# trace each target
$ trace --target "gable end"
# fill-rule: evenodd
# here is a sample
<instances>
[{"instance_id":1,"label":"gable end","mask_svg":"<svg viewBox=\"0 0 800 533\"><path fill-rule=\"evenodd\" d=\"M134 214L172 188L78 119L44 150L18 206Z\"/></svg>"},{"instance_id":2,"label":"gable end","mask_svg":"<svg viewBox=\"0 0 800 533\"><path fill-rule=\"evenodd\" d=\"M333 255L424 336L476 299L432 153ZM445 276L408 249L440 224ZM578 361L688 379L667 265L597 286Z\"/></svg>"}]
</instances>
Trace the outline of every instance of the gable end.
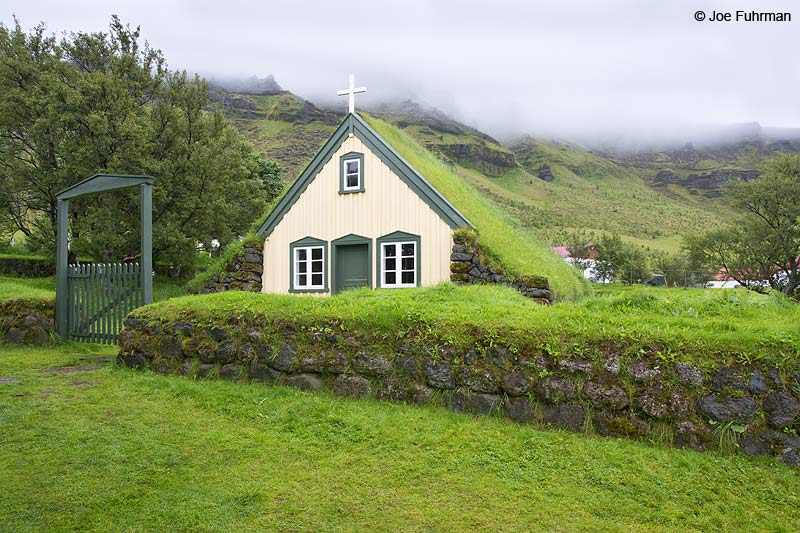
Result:
<instances>
[{"instance_id":1,"label":"gable end","mask_svg":"<svg viewBox=\"0 0 800 533\"><path fill-rule=\"evenodd\" d=\"M463 215L408 163L396 152L365 122L358 115L349 114L309 164L262 224L257 233L265 237L270 234L328 161L348 137L351 132L368 146L372 151L385 164L452 228L475 227Z\"/></svg>"}]
</instances>

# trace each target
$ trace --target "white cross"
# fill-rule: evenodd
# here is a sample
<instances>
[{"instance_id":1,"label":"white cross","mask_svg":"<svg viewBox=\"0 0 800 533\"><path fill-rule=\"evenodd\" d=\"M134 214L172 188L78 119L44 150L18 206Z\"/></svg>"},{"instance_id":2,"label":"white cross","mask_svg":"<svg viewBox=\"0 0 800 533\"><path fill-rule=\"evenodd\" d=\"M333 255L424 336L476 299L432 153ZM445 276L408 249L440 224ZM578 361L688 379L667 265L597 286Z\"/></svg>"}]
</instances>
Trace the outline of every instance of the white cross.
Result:
<instances>
[{"instance_id":1,"label":"white cross","mask_svg":"<svg viewBox=\"0 0 800 533\"><path fill-rule=\"evenodd\" d=\"M338 91L337 94L339 96L349 96L349 113L355 113L355 99L354 97L356 93L362 93L367 91L366 87L362 87L358 88L354 87L354 74L349 74L349 88L347 89Z\"/></svg>"}]
</instances>

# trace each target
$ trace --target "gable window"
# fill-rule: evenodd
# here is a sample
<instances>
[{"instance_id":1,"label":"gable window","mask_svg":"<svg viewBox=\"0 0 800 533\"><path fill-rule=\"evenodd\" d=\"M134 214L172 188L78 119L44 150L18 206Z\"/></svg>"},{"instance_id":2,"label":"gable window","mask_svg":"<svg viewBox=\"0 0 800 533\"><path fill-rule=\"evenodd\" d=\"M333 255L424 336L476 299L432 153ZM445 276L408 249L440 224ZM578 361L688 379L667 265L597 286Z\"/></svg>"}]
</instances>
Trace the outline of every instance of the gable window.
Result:
<instances>
[{"instance_id":1,"label":"gable window","mask_svg":"<svg viewBox=\"0 0 800 533\"><path fill-rule=\"evenodd\" d=\"M419 275L420 271L420 241L418 236L400 232L396 232L378 239L379 247L379 286L383 288L396 288L415 287L420 285Z\"/></svg>"},{"instance_id":2,"label":"gable window","mask_svg":"<svg viewBox=\"0 0 800 533\"><path fill-rule=\"evenodd\" d=\"M360 159L344 160L345 173L344 178L344 190L349 191L360 189L360 178L361 176Z\"/></svg>"},{"instance_id":3,"label":"gable window","mask_svg":"<svg viewBox=\"0 0 800 533\"><path fill-rule=\"evenodd\" d=\"M291 273L290 286L290 292L318 292L327 290L327 272L326 268L327 254L327 242L316 239L305 238L290 245L290 269Z\"/></svg>"},{"instance_id":4,"label":"gable window","mask_svg":"<svg viewBox=\"0 0 800 533\"><path fill-rule=\"evenodd\" d=\"M342 194L364 192L364 154L356 152L351 152L340 157L340 188L339 193Z\"/></svg>"}]
</instances>

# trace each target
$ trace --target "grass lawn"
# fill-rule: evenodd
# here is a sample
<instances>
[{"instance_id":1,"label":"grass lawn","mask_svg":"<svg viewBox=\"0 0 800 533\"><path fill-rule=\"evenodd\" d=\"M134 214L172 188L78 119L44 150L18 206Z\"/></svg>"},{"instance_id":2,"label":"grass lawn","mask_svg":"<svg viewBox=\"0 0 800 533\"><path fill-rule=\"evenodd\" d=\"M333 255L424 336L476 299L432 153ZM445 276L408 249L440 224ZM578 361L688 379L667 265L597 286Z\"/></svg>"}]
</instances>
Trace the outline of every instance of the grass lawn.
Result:
<instances>
[{"instance_id":1,"label":"grass lawn","mask_svg":"<svg viewBox=\"0 0 800 533\"><path fill-rule=\"evenodd\" d=\"M199 381L121 369L79 357L114 354L110 348L71 344L49 349L0 347L0 377L20 377L20 382L0 384L0 523L4 531L187 531L331 531L335 530L404 531L521 531L525 530L662 531L794 530L800 521L800 473L771 460L667 449L622 440L597 438L521 426L499 419L475 418L432 407L409 406L312 394L282 387ZM77 373L45 372L41 370L74 364L100 366L97 370Z\"/></svg>"},{"instance_id":2,"label":"grass lawn","mask_svg":"<svg viewBox=\"0 0 800 533\"><path fill-rule=\"evenodd\" d=\"M55 289L56 281L54 276L39 278L30 278L5 275L0 275L0 300L19 299L55 299ZM154 301L156 302L179 296L186 295L185 281L176 281L164 276L157 275L154 279L153 288Z\"/></svg>"}]
</instances>

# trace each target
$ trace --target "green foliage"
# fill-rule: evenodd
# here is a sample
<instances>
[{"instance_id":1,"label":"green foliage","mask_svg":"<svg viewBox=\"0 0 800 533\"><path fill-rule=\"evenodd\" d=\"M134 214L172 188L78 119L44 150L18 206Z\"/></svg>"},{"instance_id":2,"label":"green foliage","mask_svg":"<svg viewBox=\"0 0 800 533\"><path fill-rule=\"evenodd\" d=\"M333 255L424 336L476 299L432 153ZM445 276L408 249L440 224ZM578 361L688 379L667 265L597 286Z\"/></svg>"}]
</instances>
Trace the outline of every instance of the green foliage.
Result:
<instances>
[{"instance_id":1,"label":"green foliage","mask_svg":"<svg viewBox=\"0 0 800 533\"><path fill-rule=\"evenodd\" d=\"M478 228L478 242L484 250L499 261L510 276L538 276L547 278L557 297L564 299L580 299L591 292L588 284L579 272L567 264L546 246L516 226L515 221L505 212L488 199L445 164L403 132L387 123L378 119L367 117L369 124L422 175L428 180Z\"/></svg>"},{"instance_id":2,"label":"green foliage","mask_svg":"<svg viewBox=\"0 0 800 533\"><path fill-rule=\"evenodd\" d=\"M740 291L719 291L699 289L665 289L636 286L600 287L601 297L546 306L536 305L515 290L499 286L458 286L447 284L430 288L395 290L362 290L348 291L329 298L299 298L295 296L235 292L179 298L135 310L132 315L157 320L189 319L208 324L235 316L256 316L268 320L291 321L295 328L315 330L329 324L371 339L374 350L391 350L396 340L412 331L446 336L451 344L466 346L492 338L502 338L504 342L536 353L548 345L548 353L583 353L603 359L602 346L612 346L627 354L651 353L666 357L678 357L705 367L734 362L766 361L779 367L800 368L800 339L796 326L800 318L800 307L783 298Z\"/></svg>"},{"instance_id":3,"label":"green foliage","mask_svg":"<svg viewBox=\"0 0 800 533\"><path fill-rule=\"evenodd\" d=\"M45 349L0 347L0 376L19 376L22 381L0 386L3 438L0 448L0 486L8 487L0 501L0 523L34 531L213 531L358 530L381 531L617 531L674 531L793 530L800 519L800 479L794 470L770 460L663 448L621 439L606 439L517 425L497 418L464 416L431 406L412 406L307 393L284 387L195 380L107 366L79 374L42 373L43 368L88 363L78 357L114 356L115 350L94 345L71 344Z\"/></svg>"},{"instance_id":4,"label":"green foliage","mask_svg":"<svg viewBox=\"0 0 800 533\"><path fill-rule=\"evenodd\" d=\"M685 247L694 259L712 269L724 268L733 277L750 288L761 289L761 280L767 280L772 287L789 295L800 296L800 204L800 156L788 156L784 155L771 158L763 175L756 180L746 181L739 180L728 183L725 194L743 214L733 220L730 225L686 238Z\"/></svg>"},{"instance_id":5,"label":"green foliage","mask_svg":"<svg viewBox=\"0 0 800 533\"><path fill-rule=\"evenodd\" d=\"M597 275L597 281L616 281L624 283L642 283L648 279L650 274L647 263L647 259L641 248L626 243L617 235L600 237L595 244L595 249L597 253L595 268Z\"/></svg>"},{"instance_id":6,"label":"green foliage","mask_svg":"<svg viewBox=\"0 0 800 533\"><path fill-rule=\"evenodd\" d=\"M281 194L285 188L285 183L281 178L282 168L277 162L266 159L260 155L255 156L255 174L262 183L266 201L270 202Z\"/></svg>"},{"instance_id":7,"label":"green foliage","mask_svg":"<svg viewBox=\"0 0 800 533\"><path fill-rule=\"evenodd\" d=\"M58 42L40 25L26 35L17 23L13 29L0 25L0 209L0 223L22 231L29 246L53 253L56 192L95 173L149 174L155 177L153 205L154 239L154 261L191 267L198 242L208 247L214 238L224 246L243 233L265 205L265 199L276 193L275 166L255 156L249 143L230 125L218 109L210 109L207 83L184 72L168 72L161 52L141 44L139 29L132 30L113 16L109 33L75 33ZM125 191L71 202L70 222L75 252L103 261L137 257L139 247L137 191Z\"/></svg>"}]
</instances>

